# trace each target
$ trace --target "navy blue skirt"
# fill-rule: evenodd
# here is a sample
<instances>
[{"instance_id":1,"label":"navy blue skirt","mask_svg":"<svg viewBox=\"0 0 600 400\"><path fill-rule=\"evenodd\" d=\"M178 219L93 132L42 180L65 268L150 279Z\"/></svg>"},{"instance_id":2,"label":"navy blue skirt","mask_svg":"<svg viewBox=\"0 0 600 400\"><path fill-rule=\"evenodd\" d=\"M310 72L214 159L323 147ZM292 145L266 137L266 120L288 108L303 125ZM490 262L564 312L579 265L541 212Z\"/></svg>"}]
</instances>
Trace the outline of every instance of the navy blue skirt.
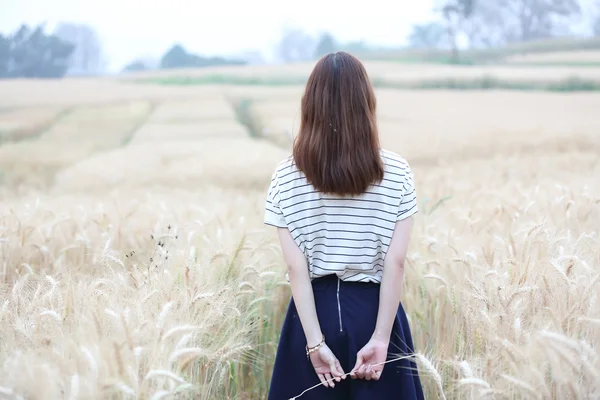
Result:
<instances>
[{"instance_id":1,"label":"navy blue skirt","mask_svg":"<svg viewBox=\"0 0 600 400\"><path fill-rule=\"evenodd\" d=\"M355 366L357 352L370 340L375 327L379 302L380 284L370 283L339 282L339 307L338 303L338 279L335 274L326 277L315 279L312 283L317 313L321 328L326 338L326 342L347 374ZM337 399L367 400L388 399L411 400L423 400L424 396L416 365L412 358L386 363L379 380L353 379L349 376L331 388L320 386L299 397L298 400ZM278 347L268 396L268 400L288 400L297 396L306 389L320 383L311 363L307 358L305 348L307 342L292 298L282 329ZM413 342L407 318L401 304L393 328L388 353L388 359L414 354Z\"/></svg>"}]
</instances>

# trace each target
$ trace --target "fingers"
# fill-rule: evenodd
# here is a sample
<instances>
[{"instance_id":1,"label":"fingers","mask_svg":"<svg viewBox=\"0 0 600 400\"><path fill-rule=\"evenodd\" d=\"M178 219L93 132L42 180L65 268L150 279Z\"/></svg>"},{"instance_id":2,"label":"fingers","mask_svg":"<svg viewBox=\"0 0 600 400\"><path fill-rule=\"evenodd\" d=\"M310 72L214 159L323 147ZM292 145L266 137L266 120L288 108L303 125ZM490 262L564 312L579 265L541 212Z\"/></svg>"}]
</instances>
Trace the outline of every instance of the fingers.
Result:
<instances>
[{"instance_id":1,"label":"fingers","mask_svg":"<svg viewBox=\"0 0 600 400\"><path fill-rule=\"evenodd\" d=\"M339 360L336 359L335 365L338 372L340 376L344 379L346 378L345 373L339 361Z\"/></svg>"},{"instance_id":2,"label":"fingers","mask_svg":"<svg viewBox=\"0 0 600 400\"><path fill-rule=\"evenodd\" d=\"M372 379L375 380L379 380L381 376L382 371L380 370L378 371L372 371Z\"/></svg>"},{"instance_id":3,"label":"fingers","mask_svg":"<svg viewBox=\"0 0 600 400\"><path fill-rule=\"evenodd\" d=\"M366 366L367 365L363 364L355 371L355 374L356 378L360 379L364 379L365 377Z\"/></svg>"},{"instance_id":4,"label":"fingers","mask_svg":"<svg viewBox=\"0 0 600 400\"><path fill-rule=\"evenodd\" d=\"M330 372L337 382L341 382L341 378L344 374L340 364L338 360L331 360L329 364Z\"/></svg>"},{"instance_id":5,"label":"fingers","mask_svg":"<svg viewBox=\"0 0 600 400\"><path fill-rule=\"evenodd\" d=\"M354 367L351 372L351 377L354 379L359 378L363 378L359 375L359 371L361 367L362 366L363 366L364 359L362 354L363 353L359 351L357 354L357 359Z\"/></svg>"},{"instance_id":6,"label":"fingers","mask_svg":"<svg viewBox=\"0 0 600 400\"><path fill-rule=\"evenodd\" d=\"M366 380L379 380L381 376L382 372L382 369L379 369L375 370L375 369L372 365L368 365L368 366L365 371L364 375Z\"/></svg>"},{"instance_id":7,"label":"fingers","mask_svg":"<svg viewBox=\"0 0 600 400\"><path fill-rule=\"evenodd\" d=\"M320 380L323 385L323 386L328 387L329 387L329 384L326 379L324 375L322 374L318 374L318 376Z\"/></svg>"},{"instance_id":8,"label":"fingers","mask_svg":"<svg viewBox=\"0 0 600 400\"><path fill-rule=\"evenodd\" d=\"M369 380L367 381L371 380L372 375L371 375L373 371L372 370L372 366L370 365L368 365L364 373L364 379Z\"/></svg>"},{"instance_id":9,"label":"fingers","mask_svg":"<svg viewBox=\"0 0 600 400\"><path fill-rule=\"evenodd\" d=\"M368 380L379 380L381 376L382 370L382 369L375 370L375 368L371 365L369 365L366 370L365 373L365 379Z\"/></svg>"},{"instance_id":10,"label":"fingers","mask_svg":"<svg viewBox=\"0 0 600 400\"><path fill-rule=\"evenodd\" d=\"M362 364L357 370L352 370L351 374L352 379L379 380L380 379L382 371L381 369L376 369L371 365Z\"/></svg>"},{"instance_id":11,"label":"fingers","mask_svg":"<svg viewBox=\"0 0 600 400\"><path fill-rule=\"evenodd\" d=\"M323 385L323 386L328 387L334 388L335 386L334 380L340 382L340 378L339 377L335 377L330 373L326 373L324 374L317 374L319 379Z\"/></svg>"},{"instance_id":12,"label":"fingers","mask_svg":"<svg viewBox=\"0 0 600 400\"><path fill-rule=\"evenodd\" d=\"M333 388L334 386L335 388L335 383L333 382L333 378L330 373L326 373L325 376L325 377L328 382L329 387Z\"/></svg>"}]
</instances>

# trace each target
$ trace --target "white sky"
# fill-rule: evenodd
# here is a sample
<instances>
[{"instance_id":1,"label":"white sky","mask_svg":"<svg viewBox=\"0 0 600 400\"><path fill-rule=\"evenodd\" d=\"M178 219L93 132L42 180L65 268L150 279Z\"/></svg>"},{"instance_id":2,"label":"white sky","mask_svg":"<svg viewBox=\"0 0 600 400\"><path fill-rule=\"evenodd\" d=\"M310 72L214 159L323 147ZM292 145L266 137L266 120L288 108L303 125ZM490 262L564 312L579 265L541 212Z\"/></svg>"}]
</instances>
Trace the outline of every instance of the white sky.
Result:
<instances>
[{"instance_id":1,"label":"white sky","mask_svg":"<svg viewBox=\"0 0 600 400\"><path fill-rule=\"evenodd\" d=\"M327 30L343 41L363 39L371 43L385 45L399 45L403 43L413 24L433 19L432 10L434 0L405 1L399 0L363 0L355 2L346 0L300 0L296 1L274 0L104 0L0 0L0 32L9 33L18 28L21 23L36 24L45 21L50 31L58 21L86 23L95 28L102 41L104 50L108 57L110 70L117 70L139 56L159 58L173 43L179 42L188 50L204 55L229 54L245 51L259 50L268 58L272 49L280 38L284 26L300 27L313 35Z\"/></svg>"}]
</instances>

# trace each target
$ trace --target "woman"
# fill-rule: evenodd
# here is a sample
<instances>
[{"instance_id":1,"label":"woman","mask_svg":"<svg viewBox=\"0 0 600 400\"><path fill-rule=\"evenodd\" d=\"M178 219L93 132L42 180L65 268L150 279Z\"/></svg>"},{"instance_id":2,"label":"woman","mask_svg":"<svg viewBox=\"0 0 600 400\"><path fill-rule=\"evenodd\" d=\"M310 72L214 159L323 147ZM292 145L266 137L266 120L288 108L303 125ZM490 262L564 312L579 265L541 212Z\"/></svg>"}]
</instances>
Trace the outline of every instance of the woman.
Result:
<instances>
[{"instance_id":1,"label":"woman","mask_svg":"<svg viewBox=\"0 0 600 400\"><path fill-rule=\"evenodd\" d=\"M359 60L343 51L320 58L309 78L301 104L301 125L292 155L278 165L273 175L266 202L265 223L277 227L293 296L281 332L268 399L286 400L321 382L319 386L302 395L301 399L349 399L364 400L387 399L424 399L415 362L407 356L414 352L410 329L400 301L403 286L404 264L413 216L418 210L411 169L402 157L380 148L376 120L376 100L366 72ZM382 364L387 360L403 356L402 360ZM346 371L351 372L350 379L346 379Z\"/></svg>"}]
</instances>

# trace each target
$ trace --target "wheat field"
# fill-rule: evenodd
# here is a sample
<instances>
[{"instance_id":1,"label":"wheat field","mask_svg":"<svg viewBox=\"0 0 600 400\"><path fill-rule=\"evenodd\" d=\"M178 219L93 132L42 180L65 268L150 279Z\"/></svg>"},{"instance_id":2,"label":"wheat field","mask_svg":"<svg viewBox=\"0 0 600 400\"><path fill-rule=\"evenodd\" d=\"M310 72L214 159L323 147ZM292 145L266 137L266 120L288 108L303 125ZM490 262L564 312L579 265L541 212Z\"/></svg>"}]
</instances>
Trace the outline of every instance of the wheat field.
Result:
<instances>
[{"instance_id":1,"label":"wheat field","mask_svg":"<svg viewBox=\"0 0 600 400\"><path fill-rule=\"evenodd\" d=\"M562 52L558 51L555 52L522 54L510 56L504 59L505 62L518 64L537 63L546 63L550 64L567 63L588 63L593 64L600 63L600 52L596 50L580 50L578 51L566 51Z\"/></svg>"},{"instance_id":2,"label":"wheat field","mask_svg":"<svg viewBox=\"0 0 600 400\"><path fill-rule=\"evenodd\" d=\"M262 224L264 201L273 167L288 154L298 127L301 86L278 87L221 85L165 86L92 78L57 81L0 81L0 399L265 399L279 332L290 296L276 234ZM408 255L403 303L409 317L427 399L592 399L600 397L600 204L600 94L499 91L408 91L378 88L379 127L383 146L406 157L413 169L420 202ZM227 73L285 75L296 66L265 68L224 68ZM371 74L398 74L398 65L380 63L369 68Z\"/></svg>"}]
</instances>

